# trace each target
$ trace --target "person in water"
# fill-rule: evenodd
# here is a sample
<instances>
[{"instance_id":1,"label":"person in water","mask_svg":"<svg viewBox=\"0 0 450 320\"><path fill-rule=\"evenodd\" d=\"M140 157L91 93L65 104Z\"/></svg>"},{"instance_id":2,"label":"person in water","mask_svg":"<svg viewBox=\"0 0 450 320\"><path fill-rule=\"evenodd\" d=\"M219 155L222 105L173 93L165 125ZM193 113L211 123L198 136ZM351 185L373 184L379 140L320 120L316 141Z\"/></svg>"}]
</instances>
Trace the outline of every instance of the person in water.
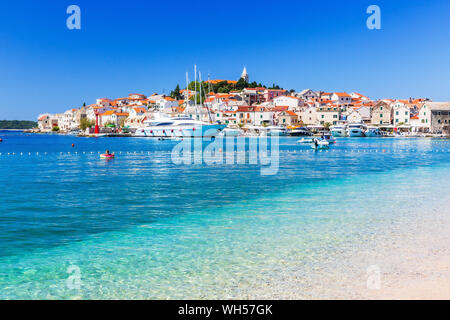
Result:
<instances>
[{"instance_id":1,"label":"person in water","mask_svg":"<svg viewBox=\"0 0 450 320\"><path fill-rule=\"evenodd\" d=\"M109 150L106 150L105 153L105 155L110 155L111 154Z\"/></svg>"}]
</instances>

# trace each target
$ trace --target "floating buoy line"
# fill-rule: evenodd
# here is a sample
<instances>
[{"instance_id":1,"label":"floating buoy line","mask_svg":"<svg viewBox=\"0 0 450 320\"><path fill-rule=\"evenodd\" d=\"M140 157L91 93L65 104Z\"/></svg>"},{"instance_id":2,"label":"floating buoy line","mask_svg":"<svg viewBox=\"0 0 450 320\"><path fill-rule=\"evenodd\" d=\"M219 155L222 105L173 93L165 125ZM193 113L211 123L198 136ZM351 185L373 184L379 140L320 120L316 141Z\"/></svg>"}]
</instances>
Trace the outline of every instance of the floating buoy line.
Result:
<instances>
[{"instance_id":1,"label":"floating buoy line","mask_svg":"<svg viewBox=\"0 0 450 320\"><path fill-rule=\"evenodd\" d=\"M314 150L309 149L291 150L278 150L278 154L298 154L309 153L316 154L320 153L353 154L369 153L390 154L415 153L419 154L436 153L445 153L450 152L450 149L439 149L429 150L413 149L403 150L369 149L340 149L332 148L334 149ZM64 151L42 152L26 152L22 151L20 152L0 152L0 156L33 156L62 155L60 156L69 155L99 155L104 153L104 151ZM165 151L158 150L154 151L116 151L115 155L163 155L165 154L170 155L173 151ZM190 153L195 155L198 154L213 154L217 155L224 154L228 154L229 152L221 150L213 152L210 151L206 152L191 151ZM234 150L233 154L249 154L250 150L240 151ZM263 153L272 153L270 149Z\"/></svg>"}]
</instances>

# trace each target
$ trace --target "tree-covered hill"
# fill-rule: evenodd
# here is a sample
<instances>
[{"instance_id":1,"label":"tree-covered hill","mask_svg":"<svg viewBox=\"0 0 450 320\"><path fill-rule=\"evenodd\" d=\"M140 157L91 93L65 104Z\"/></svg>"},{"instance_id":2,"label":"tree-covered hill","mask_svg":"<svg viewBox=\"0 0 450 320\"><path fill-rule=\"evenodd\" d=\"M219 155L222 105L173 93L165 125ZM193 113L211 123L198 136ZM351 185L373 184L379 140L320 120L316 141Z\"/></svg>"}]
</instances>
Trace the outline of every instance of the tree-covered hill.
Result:
<instances>
[{"instance_id":1,"label":"tree-covered hill","mask_svg":"<svg viewBox=\"0 0 450 320\"><path fill-rule=\"evenodd\" d=\"M29 121L25 120L21 121L22 120L0 120L0 130L3 129L30 129L32 128L37 127L37 123L33 121Z\"/></svg>"}]
</instances>

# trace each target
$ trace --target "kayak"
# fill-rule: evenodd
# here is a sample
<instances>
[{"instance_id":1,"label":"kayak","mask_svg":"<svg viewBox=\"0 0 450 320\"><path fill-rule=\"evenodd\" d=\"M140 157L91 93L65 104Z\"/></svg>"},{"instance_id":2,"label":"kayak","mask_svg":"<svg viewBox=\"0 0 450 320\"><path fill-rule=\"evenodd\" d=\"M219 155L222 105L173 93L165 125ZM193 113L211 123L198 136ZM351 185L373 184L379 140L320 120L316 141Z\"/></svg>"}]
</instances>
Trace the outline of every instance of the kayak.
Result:
<instances>
[{"instance_id":1,"label":"kayak","mask_svg":"<svg viewBox=\"0 0 450 320\"><path fill-rule=\"evenodd\" d=\"M115 155L113 154L102 154L101 153L100 158L107 159L111 159L115 157Z\"/></svg>"}]
</instances>

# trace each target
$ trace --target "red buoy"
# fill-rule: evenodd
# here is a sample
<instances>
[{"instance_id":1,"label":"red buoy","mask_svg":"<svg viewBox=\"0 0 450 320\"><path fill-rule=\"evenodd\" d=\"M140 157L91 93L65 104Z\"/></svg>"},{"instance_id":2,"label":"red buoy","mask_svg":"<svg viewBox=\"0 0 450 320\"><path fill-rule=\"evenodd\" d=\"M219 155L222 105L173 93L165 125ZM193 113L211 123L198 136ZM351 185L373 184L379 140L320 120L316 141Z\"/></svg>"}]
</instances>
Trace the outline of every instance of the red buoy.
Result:
<instances>
[{"instance_id":1,"label":"red buoy","mask_svg":"<svg viewBox=\"0 0 450 320\"><path fill-rule=\"evenodd\" d=\"M1 137L0 140L1 143L3 141Z\"/></svg>"},{"instance_id":2,"label":"red buoy","mask_svg":"<svg viewBox=\"0 0 450 320\"><path fill-rule=\"evenodd\" d=\"M72 147L74 147L76 145L72 143Z\"/></svg>"}]
</instances>

